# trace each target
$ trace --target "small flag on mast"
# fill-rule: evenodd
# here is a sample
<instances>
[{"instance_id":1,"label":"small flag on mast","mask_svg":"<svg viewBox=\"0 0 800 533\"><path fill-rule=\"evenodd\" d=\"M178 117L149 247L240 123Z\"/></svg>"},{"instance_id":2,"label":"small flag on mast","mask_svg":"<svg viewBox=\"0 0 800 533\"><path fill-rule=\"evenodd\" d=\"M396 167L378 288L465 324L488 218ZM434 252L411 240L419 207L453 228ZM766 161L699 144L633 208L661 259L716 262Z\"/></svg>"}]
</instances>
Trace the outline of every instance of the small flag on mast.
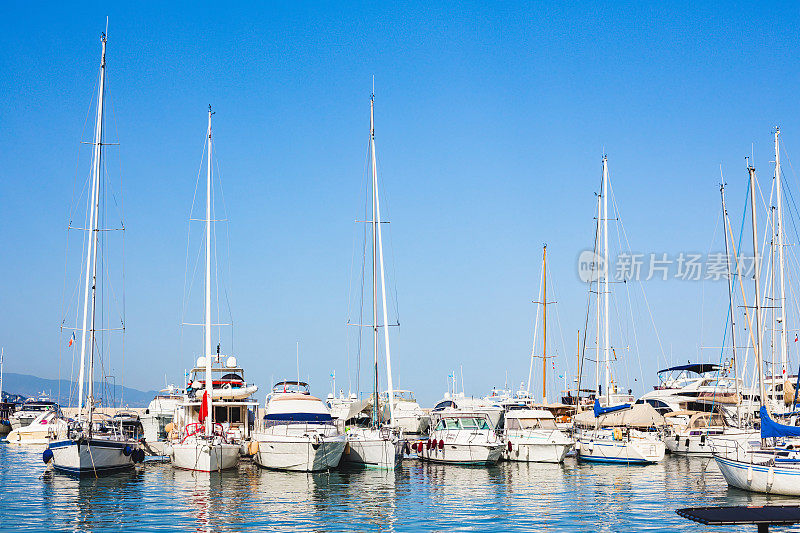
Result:
<instances>
[{"instance_id":1,"label":"small flag on mast","mask_svg":"<svg viewBox=\"0 0 800 533\"><path fill-rule=\"evenodd\" d=\"M68 347L71 347L75 340L75 332L73 332L68 342Z\"/></svg>"}]
</instances>

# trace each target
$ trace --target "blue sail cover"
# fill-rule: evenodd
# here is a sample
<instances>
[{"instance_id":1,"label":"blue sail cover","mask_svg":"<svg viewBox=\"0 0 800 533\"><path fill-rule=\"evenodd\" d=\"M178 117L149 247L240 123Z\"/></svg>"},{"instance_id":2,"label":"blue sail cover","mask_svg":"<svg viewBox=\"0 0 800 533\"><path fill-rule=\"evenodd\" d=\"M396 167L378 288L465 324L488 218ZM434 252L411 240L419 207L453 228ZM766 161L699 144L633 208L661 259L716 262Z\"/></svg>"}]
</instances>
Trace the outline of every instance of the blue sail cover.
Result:
<instances>
[{"instance_id":1,"label":"blue sail cover","mask_svg":"<svg viewBox=\"0 0 800 533\"><path fill-rule=\"evenodd\" d=\"M607 407L605 408L601 407L598 399L596 399L594 405L594 415L596 418L602 415L613 412L621 410L631 408L630 404L623 404L611 407Z\"/></svg>"},{"instance_id":2,"label":"blue sail cover","mask_svg":"<svg viewBox=\"0 0 800 533\"><path fill-rule=\"evenodd\" d=\"M760 409L761 433L761 438L772 438L792 436L800 436L800 427L780 424L771 419L765 407L763 405Z\"/></svg>"}]
</instances>

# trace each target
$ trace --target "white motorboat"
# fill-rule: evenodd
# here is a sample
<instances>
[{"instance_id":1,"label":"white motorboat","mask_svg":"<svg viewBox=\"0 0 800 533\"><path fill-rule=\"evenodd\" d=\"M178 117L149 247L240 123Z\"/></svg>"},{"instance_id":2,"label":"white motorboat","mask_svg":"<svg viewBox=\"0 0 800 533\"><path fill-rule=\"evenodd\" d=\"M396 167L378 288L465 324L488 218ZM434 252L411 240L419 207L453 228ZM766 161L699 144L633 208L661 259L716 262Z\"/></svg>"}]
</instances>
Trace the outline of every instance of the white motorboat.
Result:
<instances>
[{"instance_id":1,"label":"white motorboat","mask_svg":"<svg viewBox=\"0 0 800 533\"><path fill-rule=\"evenodd\" d=\"M402 460L407 441L400 433L387 426L381 427L351 427L346 428L346 445L342 457L345 462L370 467L388 469L394 469Z\"/></svg>"},{"instance_id":2,"label":"white motorboat","mask_svg":"<svg viewBox=\"0 0 800 533\"><path fill-rule=\"evenodd\" d=\"M412 392L408 390L395 390L393 402L394 412L394 425L398 428L405 434L421 434L426 432L430 424L430 414L420 407ZM384 416L388 418L388 392L383 392L384 408Z\"/></svg>"},{"instance_id":3,"label":"white motorboat","mask_svg":"<svg viewBox=\"0 0 800 533\"><path fill-rule=\"evenodd\" d=\"M483 412L454 411L450 410L434 414L434 423L427 440L414 442L412 448L421 460L441 463L475 465L494 464L499 460L505 447L504 443L497 434L487 414Z\"/></svg>"},{"instance_id":4,"label":"white motorboat","mask_svg":"<svg viewBox=\"0 0 800 533\"><path fill-rule=\"evenodd\" d=\"M150 402L144 414L140 418L144 434L144 449L154 455L164 455L164 445L170 436L167 427L174 427L175 414L179 407L184 401L184 396L175 386L170 386L160 391Z\"/></svg>"},{"instance_id":5,"label":"white motorboat","mask_svg":"<svg viewBox=\"0 0 800 533\"><path fill-rule=\"evenodd\" d=\"M467 397L463 392L447 392L441 400L437 402L431 411L432 418L441 413L449 411L479 412L487 415L489 421L492 427L498 427L502 424L502 420L504 412L504 406L484 398Z\"/></svg>"},{"instance_id":6,"label":"white motorboat","mask_svg":"<svg viewBox=\"0 0 800 533\"><path fill-rule=\"evenodd\" d=\"M508 444L503 454L504 458L511 461L560 463L575 444L574 440L565 433L558 429L554 415L549 411L541 409L516 409L506 412L505 417L505 436Z\"/></svg>"},{"instance_id":7,"label":"white motorboat","mask_svg":"<svg viewBox=\"0 0 800 533\"><path fill-rule=\"evenodd\" d=\"M78 419L69 423L66 437L61 440L52 440L43 454L44 463L51 462L57 471L77 475L100 475L132 468L135 462L142 462L145 454L139 447L137 441L124 432L121 420L98 420L95 415L95 405L101 400L94 395L96 352L103 349L107 359L112 340L103 333L98 338L95 324L108 324L108 317L98 317L96 306L98 289L107 292L108 261L107 256L110 244L102 235L112 228L101 227L101 215L106 212L104 192L108 186L104 175L105 161L103 157L104 137L104 107L106 64L106 34L101 34L101 57L93 148L91 180L91 192L87 199L87 210L88 223L83 229L86 233L83 280L82 325L80 329L80 353L78 407ZM98 252L100 248L104 248L102 266L98 267ZM124 317L119 317L122 327L124 333Z\"/></svg>"},{"instance_id":8,"label":"white motorboat","mask_svg":"<svg viewBox=\"0 0 800 533\"><path fill-rule=\"evenodd\" d=\"M12 444L29 445L46 445L52 440L60 440L66 438L68 425L66 420L59 415L56 411L47 411L42 413L28 425L17 429L13 429L6 437L7 441Z\"/></svg>"},{"instance_id":9,"label":"white motorboat","mask_svg":"<svg viewBox=\"0 0 800 533\"><path fill-rule=\"evenodd\" d=\"M44 394L41 394L38 399L30 398L16 408L9 418L11 429L18 429L30 425L35 419L40 417L43 413L54 412L59 416L63 416L59 405Z\"/></svg>"},{"instance_id":10,"label":"white motorboat","mask_svg":"<svg viewBox=\"0 0 800 533\"><path fill-rule=\"evenodd\" d=\"M632 464L646 464L659 462L665 457L666 446L657 433L648 429L661 428L665 425L663 417L649 404L623 405L603 408L596 399L593 411L582 412L575 415L576 441L575 447L580 461Z\"/></svg>"},{"instance_id":11,"label":"white motorboat","mask_svg":"<svg viewBox=\"0 0 800 533\"><path fill-rule=\"evenodd\" d=\"M665 417L667 431L662 438L668 451L675 454L711 457L713 452L712 443L713 439L721 439L729 441L746 441L758 438L758 432L746 429L741 429L728 426L720 413L678 411L674 413L668 413ZM684 423L672 420L678 418L682 419L688 416L688 420Z\"/></svg>"},{"instance_id":12,"label":"white motorboat","mask_svg":"<svg viewBox=\"0 0 800 533\"><path fill-rule=\"evenodd\" d=\"M307 383L295 381L282 381L275 385L267 401L264 419L261 423L261 427L254 432L249 448L255 463L262 467L271 469L309 472L329 470L338 466L346 444L346 438L336 427L328 409L320 399L311 395Z\"/></svg>"},{"instance_id":13,"label":"white motorboat","mask_svg":"<svg viewBox=\"0 0 800 533\"><path fill-rule=\"evenodd\" d=\"M185 400L179 407L177 414L180 418L175 421L179 434L178 438L165 446L165 451L175 468L202 472L220 471L236 467L238 463L240 452L244 451L251 426L248 407L257 407L257 402L250 402L246 399L256 390L244 382L243 369L239 367L235 357L222 357L218 343L215 355L212 350L212 297L211 292L212 218L212 109L209 105L207 135L207 160L205 225L205 269L203 338L204 342L204 356L198 358L196 365L192 370Z\"/></svg>"}]
</instances>

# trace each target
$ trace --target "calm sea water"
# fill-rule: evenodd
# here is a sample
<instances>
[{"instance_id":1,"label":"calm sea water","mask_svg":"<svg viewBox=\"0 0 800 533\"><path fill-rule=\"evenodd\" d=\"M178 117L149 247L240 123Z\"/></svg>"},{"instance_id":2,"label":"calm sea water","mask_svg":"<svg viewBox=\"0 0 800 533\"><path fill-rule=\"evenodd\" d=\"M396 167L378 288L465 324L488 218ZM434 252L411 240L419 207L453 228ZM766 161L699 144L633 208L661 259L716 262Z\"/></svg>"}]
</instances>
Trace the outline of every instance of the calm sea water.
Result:
<instances>
[{"instance_id":1,"label":"calm sea water","mask_svg":"<svg viewBox=\"0 0 800 533\"><path fill-rule=\"evenodd\" d=\"M659 465L631 467L583 464L569 458L564 465L505 463L492 467L470 467L431 465L409 459L398 471L353 470L319 474L285 473L262 470L244 461L237 471L220 474L195 474L175 470L167 463L150 462L130 473L95 479L77 479L52 472L41 463L41 451L0 444L0 529L6 531L243 531L531 531L733 531L729 528L703 527L676 516L674 509L688 506L778 503L800 504L800 499L759 495L728 488L712 460L669 456ZM752 525L735 531L756 531Z\"/></svg>"}]
</instances>

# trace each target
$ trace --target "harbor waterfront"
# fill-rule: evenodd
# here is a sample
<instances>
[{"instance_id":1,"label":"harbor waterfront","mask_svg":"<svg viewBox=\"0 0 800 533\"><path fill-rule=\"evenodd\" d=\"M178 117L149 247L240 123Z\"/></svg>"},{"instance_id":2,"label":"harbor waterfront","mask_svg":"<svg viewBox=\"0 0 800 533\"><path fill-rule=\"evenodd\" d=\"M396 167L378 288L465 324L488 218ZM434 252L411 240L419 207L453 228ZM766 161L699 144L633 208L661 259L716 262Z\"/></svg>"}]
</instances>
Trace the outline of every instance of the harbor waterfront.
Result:
<instances>
[{"instance_id":1,"label":"harbor waterfront","mask_svg":"<svg viewBox=\"0 0 800 533\"><path fill-rule=\"evenodd\" d=\"M7 489L0 492L4 531L153 531L176 530L217 531L308 531L357 529L363 531L660 531L754 531L753 526L717 528L687 522L673 511L682 506L800 504L800 498L772 496L729 489L711 458L668 456L658 464L628 467L581 463L570 457L562 464L503 462L491 467L466 467L407 460L395 470L350 469L310 474L260 469L249 461L241 461L238 470L207 475L173 469L169 463L149 461L129 472L97 478L82 478L60 475L41 464L41 450L0 444L0 480Z\"/></svg>"}]
</instances>

